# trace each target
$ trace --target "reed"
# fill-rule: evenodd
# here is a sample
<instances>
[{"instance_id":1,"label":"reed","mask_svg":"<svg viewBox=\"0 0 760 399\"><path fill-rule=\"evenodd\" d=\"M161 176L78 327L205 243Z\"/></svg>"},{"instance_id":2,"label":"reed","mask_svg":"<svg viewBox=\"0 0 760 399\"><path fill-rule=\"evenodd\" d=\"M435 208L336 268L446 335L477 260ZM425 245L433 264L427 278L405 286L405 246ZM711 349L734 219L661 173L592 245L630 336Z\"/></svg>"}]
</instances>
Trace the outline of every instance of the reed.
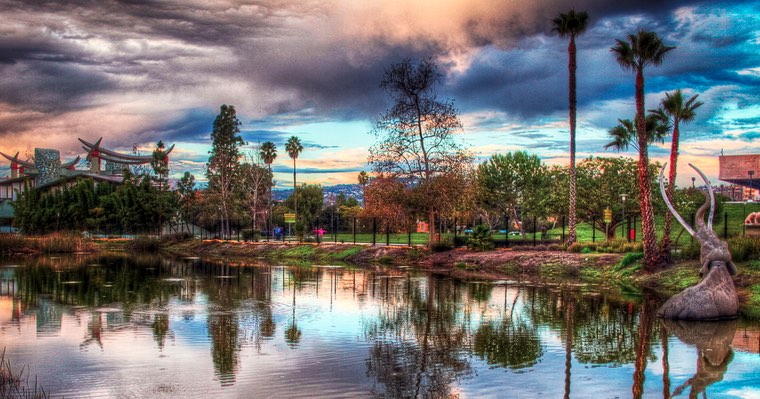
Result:
<instances>
[{"instance_id":1,"label":"reed","mask_svg":"<svg viewBox=\"0 0 760 399\"><path fill-rule=\"evenodd\" d=\"M5 357L5 348L0 355L0 398L19 399L28 399L47 398L48 394L44 390L36 381L36 376L33 383L30 383L28 373L25 377L24 372L27 367L23 367L15 374L9 361Z\"/></svg>"}]
</instances>

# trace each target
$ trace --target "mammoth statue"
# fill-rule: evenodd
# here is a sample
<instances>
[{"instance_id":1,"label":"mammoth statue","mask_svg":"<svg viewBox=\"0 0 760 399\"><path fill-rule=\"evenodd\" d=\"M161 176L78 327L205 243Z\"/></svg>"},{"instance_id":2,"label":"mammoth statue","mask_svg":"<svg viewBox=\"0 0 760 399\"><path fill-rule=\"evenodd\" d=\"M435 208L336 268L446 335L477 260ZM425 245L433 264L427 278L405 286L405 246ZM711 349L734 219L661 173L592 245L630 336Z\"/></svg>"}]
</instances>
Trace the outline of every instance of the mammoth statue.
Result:
<instances>
[{"instance_id":1,"label":"mammoth statue","mask_svg":"<svg viewBox=\"0 0 760 399\"><path fill-rule=\"evenodd\" d=\"M668 319L697 320L712 320L737 318L739 310L738 299L731 276L737 273L737 266L733 263L727 244L718 238L712 228L712 224L714 213L714 193L710 184L705 175L695 165L689 164L701 177L708 188L708 193L705 193L706 201L698 210L695 218L696 232L683 219L675 209L666 195L663 176L667 162L660 172L659 181L661 193L669 210L689 234L697 240L700 246L701 281L694 286L688 288L669 299L658 311L659 316ZM704 220L705 214L709 207L709 214L706 225Z\"/></svg>"},{"instance_id":2,"label":"mammoth statue","mask_svg":"<svg viewBox=\"0 0 760 399\"><path fill-rule=\"evenodd\" d=\"M756 225L760 224L760 212L753 212L749 214L745 220L744 224L752 225Z\"/></svg>"}]
</instances>

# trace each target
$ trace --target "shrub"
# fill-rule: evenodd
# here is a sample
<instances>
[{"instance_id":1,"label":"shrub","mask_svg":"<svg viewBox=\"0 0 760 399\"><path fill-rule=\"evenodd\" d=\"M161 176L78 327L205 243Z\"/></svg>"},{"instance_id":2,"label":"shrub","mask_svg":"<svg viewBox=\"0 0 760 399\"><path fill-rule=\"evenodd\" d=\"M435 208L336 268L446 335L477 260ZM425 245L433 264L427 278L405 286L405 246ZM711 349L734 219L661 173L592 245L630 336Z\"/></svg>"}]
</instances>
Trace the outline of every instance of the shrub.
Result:
<instances>
[{"instance_id":1,"label":"shrub","mask_svg":"<svg viewBox=\"0 0 760 399\"><path fill-rule=\"evenodd\" d=\"M593 252L612 253L618 253L641 252L643 251L643 244L638 242L632 242L630 243L624 240L615 240L611 241L587 242L582 243L577 242L568 247L568 251L579 253L589 253Z\"/></svg>"},{"instance_id":2,"label":"shrub","mask_svg":"<svg viewBox=\"0 0 760 399\"><path fill-rule=\"evenodd\" d=\"M728 240L728 245L732 258L735 262L739 262L749 260L760 257L760 239L752 237L735 237Z\"/></svg>"},{"instance_id":3,"label":"shrub","mask_svg":"<svg viewBox=\"0 0 760 399\"><path fill-rule=\"evenodd\" d=\"M644 256L643 252L631 252L633 253L628 253L621 259L616 268L618 270L629 266L641 260Z\"/></svg>"},{"instance_id":4,"label":"shrub","mask_svg":"<svg viewBox=\"0 0 760 399\"><path fill-rule=\"evenodd\" d=\"M455 247L454 246L452 242L448 240L442 240L440 241L436 241L432 243L430 247L431 251L435 253L439 252L443 252L451 250Z\"/></svg>"},{"instance_id":5,"label":"shrub","mask_svg":"<svg viewBox=\"0 0 760 399\"><path fill-rule=\"evenodd\" d=\"M454 237L454 246L456 247L460 247L467 246L468 244L469 239L467 236L463 235L458 235Z\"/></svg>"},{"instance_id":6,"label":"shrub","mask_svg":"<svg viewBox=\"0 0 760 399\"><path fill-rule=\"evenodd\" d=\"M162 236L162 240L167 243L177 243L187 241L193 238L191 233L187 232L179 232L177 233L170 234L168 235Z\"/></svg>"},{"instance_id":7,"label":"shrub","mask_svg":"<svg viewBox=\"0 0 760 399\"><path fill-rule=\"evenodd\" d=\"M127 244L126 247L128 250L140 252L158 252L161 248L162 243L161 240L153 236L144 236L140 235L142 236L138 236Z\"/></svg>"},{"instance_id":8,"label":"shrub","mask_svg":"<svg viewBox=\"0 0 760 399\"><path fill-rule=\"evenodd\" d=\"M30 241L34 249L47 254L71 253L80 252L88 252L93 249L90 240L74 234L63 234L55 233L44 237Z\"/></svg>"},{"instance_id":9,"label":"shrub","mask_svg":"<svg viewBox=\"0 0 760 399\"><path fill-rule=\"evenodd\" d=\"M259 241L262 234L261 230L255 229L242 229L241 232L241 238L245 241L250 241L257 242Z\"/></svg>"},{"instance_id":10,"label":"shrub","mask_svg":"<svg viewBox=\"0 0 760 399\"><path fill-rule=\"evenodd\" d=\"M485 225L480 225L476 226L473 232L470 236L467 243L468 248L475 251L483 251L490 250L494 248L494 242L492 238L492 233L490 229Z\"/></svg>"},{"instance_id":11,"label":"shrub","mask_svg":"<svg viewBox=\"0 0 760 399\"><path fill-rule=\"evenodd\" d=\"M23 252L28 250L27 243L25 239L20 236L13 234L0 234L0 254L9 254Z\"/></svg>"}]
</instances>

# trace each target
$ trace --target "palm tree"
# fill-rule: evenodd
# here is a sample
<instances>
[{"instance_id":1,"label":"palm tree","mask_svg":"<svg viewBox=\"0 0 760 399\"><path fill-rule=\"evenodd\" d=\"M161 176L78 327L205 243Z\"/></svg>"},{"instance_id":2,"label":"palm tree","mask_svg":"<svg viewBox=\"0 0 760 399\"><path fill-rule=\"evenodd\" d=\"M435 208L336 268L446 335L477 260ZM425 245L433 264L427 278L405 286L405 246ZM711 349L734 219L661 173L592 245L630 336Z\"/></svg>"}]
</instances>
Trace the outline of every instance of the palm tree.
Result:
<instances>
[{"instance_id":1,"label":"palm tree","mask_svg":"<svg viewBox=\"0 0 760 399\"><path fill-rule=\"evenodd\" d=\"M268 167L270 178L272 178L272 182L270 182L269 190L268 207L269 224L269 228L271 228L272 223L271 219L272 215L272 189L273 184L272 170L271 166L277 156L277 151L276 147L272 141L266 141L261 145L260 150L260 154L261 158Z\"/></svg>"},{"instance_id":2,"label":"palm tree","mask_svg":"<svg viewBox=\"0 0 760 399\"><path fill-rule=\"evenodd\" d=\"M644 68L649 65L657 66L663 62L665 55L676 47L666 46L655 32L639 30L636 34L628 34L628 41L616 39L616 45L610 49L623 69L635 72L636 127L639 152L638 171L640 196L639 201L642 218L642 229L644 249L644 269L648 272L653 272L662 265L658 255L651 194L648 152L648 137L646 129L644 94Z\"/></svg>"},{"instance_id":3,"label":"palm tree","mask_svg":"<svg viewBox=\"0 0 760 399\"><path fill-rule=\"evenodd\" d=\"M295 136L291 136L286 143L285 148L288 153L289 157L293 159L293 176L294 190L293 194L294 202L294 213L298 214L297 213L297 199L296 192L297 188L296 183L296 160L301 152L303 151L303 147L299 138Z\"/></svg>"},{"instance_id":4,"label":"palm tree","mask_svg":"<svg viewBox=\"0 0 760 399\"><path fill-rule=\"evenodd\" d=\"M612 140L603 147L606 149L612 149L617 152L626 151L631 148L638 152L640 151L640 147L636 125L629 119L618 119L619 124L609 130L608 134ZM647 145L658 143L664 143L664 140L669 130L670 126L668 122L663 120L657 114L649 114L646 119Z\"/></svg>"},{"instance_id":5,"label":"palm tree","mask_svg":"<svg viewBox=\"0 0 760 399\"><path fill-rule=\"evenodd\" d=\"M575 160L576 144L575 140L576 120L576 53L575 38L584 32L587 26L588 20L588 14L585 12L576 13L575 10L570 10L567 14L560 13L558 17L553 20L553 31L557 32L562 38L569 37L570 41L568 46L569 62L568 66L569 72L569 110L570 132L570 174L569 197L569 233L568 244L574 243L576 239L576 175Z\"/></svg>"},{"instance_id":6,"label":"palm tree","mask_svg":"<svg viewBox=\"0 0 760 399\"><path fill-rule=\"evenodd\" d=\"M670 163L667 192L668 197L672 199L674 196L675 182L677 173L677 161L679 153L679 145L680 135L679 126L681 122L688 122L693 120L696 114L695 110L704 104L697 100L698 95L696 94L684 102L683 92L679 89L672 94L667 93L665 98L661 101L661 105L659 109L650 111L662 120L672 124L673 129L671 146ZM668 211L665 215L661 252L664 259L670 259L670 236L672 221L672 216Z\"/></svg>"}]
</instances>

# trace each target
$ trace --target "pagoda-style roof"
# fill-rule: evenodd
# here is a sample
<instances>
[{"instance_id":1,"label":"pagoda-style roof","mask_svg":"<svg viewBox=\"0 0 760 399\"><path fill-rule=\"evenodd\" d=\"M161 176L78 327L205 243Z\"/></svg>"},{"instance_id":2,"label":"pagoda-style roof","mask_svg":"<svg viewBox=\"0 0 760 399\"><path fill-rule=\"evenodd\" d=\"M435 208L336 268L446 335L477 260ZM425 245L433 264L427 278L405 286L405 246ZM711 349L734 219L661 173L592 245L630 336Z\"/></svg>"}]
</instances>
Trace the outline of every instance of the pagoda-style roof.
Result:
<instances>
[{"instance_id":1,"label":"pagoda-style roof","mask_svg":"<svg viewBox=\"0 0 760 399\"><path fill-rule=\"evenodd\" d=\"M18 152L13 156L12 157L4 153L0 152L0 156L1 155L10 161L13 166L14 162L15 164L23 166L25 168L30 169L35 167L35 163L28 161L19 159L19 152Z\"/></svg>"},{"instance_id":2,"label":"pagoda-style roof","mask_svg":"<svg viewBox=\"0 0 760 399\"><path fill-rule=\"evenodd\" d=\"M35 168L35 163L28 161L18 159L19 151L12 157L4 153L0 152L0 155L9 160L12 164L16 164L22 166L27 169L31 169ZM68 168L72 168L81 160L81 156L77 156L76 158L68 162L62 163L60 167Z\"/></svg>"},{"instance_id":3,"label":"pagoda-style roof","mask_svg":"<svg viewBox=\"0 0 760 399\"><path fill-rule=\"evenodd\" d=\"M101 136L95 143L91 143L80 138L78 140L85 146L81 147L88 153L86 160L90 161L93 156L110 162L128 165L132 165L148 163L152 162L152 155L143 156L139 155L125 154L121 153L101 147L101 142L103 138ZM174 145L172 145L164 152L167 156L172 152Z\"/></svg>"}]
</instances>

